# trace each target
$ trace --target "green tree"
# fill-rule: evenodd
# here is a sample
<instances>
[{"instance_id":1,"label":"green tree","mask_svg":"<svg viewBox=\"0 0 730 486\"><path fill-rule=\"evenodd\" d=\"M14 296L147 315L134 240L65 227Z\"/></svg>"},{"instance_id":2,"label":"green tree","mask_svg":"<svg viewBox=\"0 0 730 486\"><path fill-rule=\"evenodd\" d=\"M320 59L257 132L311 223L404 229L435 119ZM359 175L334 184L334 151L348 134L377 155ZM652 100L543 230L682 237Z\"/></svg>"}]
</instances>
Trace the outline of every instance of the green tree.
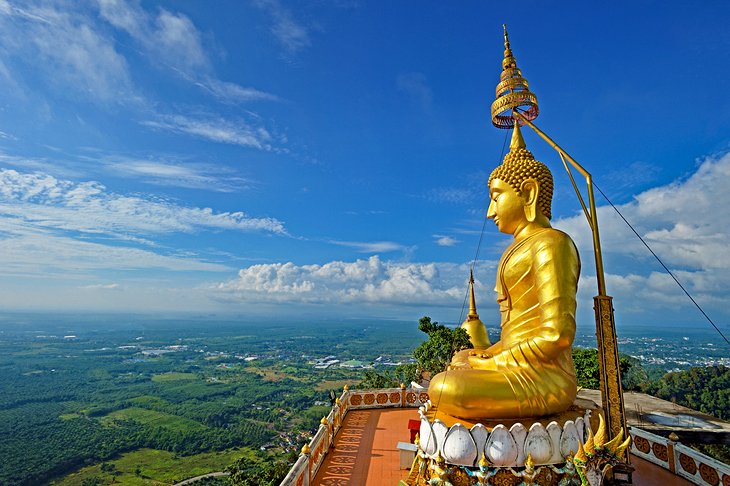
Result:
<instances>
[{"instance_id":1,"label":"green tree","mask_svg":"<svg viewBox=\"0 0 730 486\"><path fill-rule=\"evenodd\" d=\"M578 386L593 389L600 389L600 376L597 352L596 348L573 348L572 353ZM637 359L627 355L619 355L619 364L622 382L622 388L625 390L640 390L648 384L648 377L646 372Z\"/></svg>"},{"instance_id":2,"label":"green tree","mask_svg":"<svg viewBox=\"0 0 730 486\"><path fill-rule=\"evenodd\" d=\"M237 486L278 486L286 476L291 468L292 462L286 461L271 461L251 460L247 458L241 458L235 463L228 467L226 471L230 473L229 480L232 485Z\"/></svg>"},{"instance_id":3,"label":"green tree","mask_svg":"<svg viewBox=\"0 0 730 486\"><path fill-rule=\"evenodd\" d=\"M706 367L694 367L687 370L668 373L660 379L650 384L647 388L647 392L662 399L672 401L684 406L707 413L724 420L730 419L730 368L719 365Z\"/></svg>"},{"instance_id":4,"label":"green tree","mask_svg":"<svg viewBox=\"0 0 730 486\"><path fill-rule=\"evenodd\" d=\"M417 366L420 372L428 372L432 376L440 372L444 371L451 360L455 352L465 349L473 347L465 330L459 327L451 329L437 322L432 322L430 317L424 316L419 321L419 330L427 334L429 339L419 345L414 352L414 357L417 362Z\"/></svg>"},{"instance_id":5,"label":"green tree","mask_svg":"<svg viewBox=\"0 0 730 486\"><path fill-rule=\"evenodd\" d=\"M363 376L363 381L359 384L359 388L365 389L378 388L390 388L399 386L396 377L386 370L379 372L374 369L369 369L364 371Z\"/></svg>"}]
</instances>

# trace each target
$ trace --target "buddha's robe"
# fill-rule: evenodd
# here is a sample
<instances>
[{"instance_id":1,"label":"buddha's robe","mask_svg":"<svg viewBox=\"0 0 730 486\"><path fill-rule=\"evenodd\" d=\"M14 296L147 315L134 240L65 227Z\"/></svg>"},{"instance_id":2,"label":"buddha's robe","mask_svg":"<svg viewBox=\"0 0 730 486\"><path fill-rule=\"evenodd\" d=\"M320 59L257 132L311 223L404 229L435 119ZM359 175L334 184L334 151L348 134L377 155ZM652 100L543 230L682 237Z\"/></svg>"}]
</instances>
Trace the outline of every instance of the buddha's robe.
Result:
<instances>
[{"instance_id":1,"label":"buddha's robe","mask_svg":"<svg viewBox=\"0 0 730 486\"><path fill-rule=\"evenodd\" d=\"M472 419L536 417L565 411L573 402L577 391L571 348L575 333L576 292L580 268L579 258L574 244L568 235L552 228L543 228L527 237L513 242L502 256L499 266L496 288L501 315L501 340L487 349L465 350L455 355L448 370L433 377L429 390L430 400L443 412L453 416Z\"/></svg>"}]
</instances>

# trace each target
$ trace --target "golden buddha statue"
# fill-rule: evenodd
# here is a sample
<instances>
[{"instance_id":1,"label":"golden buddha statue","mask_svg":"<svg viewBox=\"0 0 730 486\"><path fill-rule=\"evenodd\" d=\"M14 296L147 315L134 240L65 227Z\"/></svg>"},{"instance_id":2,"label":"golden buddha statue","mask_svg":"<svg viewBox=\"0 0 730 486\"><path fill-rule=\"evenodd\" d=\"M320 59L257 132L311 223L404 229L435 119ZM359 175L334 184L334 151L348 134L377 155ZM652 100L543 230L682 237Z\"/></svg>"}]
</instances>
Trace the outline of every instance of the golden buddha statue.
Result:
<instances>
[{"instance_id":1,"label":"golden buddha statue","mask_svg":"<svg viewBox=\"0 0 730 486\"><path fill-rule=\"evenodd\" d=\"M576 293L580 267L579 257L575 245L568 235L550 226L553 183L550 171L527 150L516 122L509 151L502 164L493 171L489 178L490 202L487 217L493 220L501 232L514 235L514 240L502 255L498 268L496 287L501 316L501 338L493 345L471 342L476 348L460 351L454 356L447 370L434 376L429 387L429 397L439 412L470 420L497 418L503 419L545 416L564 411L574 402L577 389L571 349L575 334Z\"/></svg>"}]
</instances>

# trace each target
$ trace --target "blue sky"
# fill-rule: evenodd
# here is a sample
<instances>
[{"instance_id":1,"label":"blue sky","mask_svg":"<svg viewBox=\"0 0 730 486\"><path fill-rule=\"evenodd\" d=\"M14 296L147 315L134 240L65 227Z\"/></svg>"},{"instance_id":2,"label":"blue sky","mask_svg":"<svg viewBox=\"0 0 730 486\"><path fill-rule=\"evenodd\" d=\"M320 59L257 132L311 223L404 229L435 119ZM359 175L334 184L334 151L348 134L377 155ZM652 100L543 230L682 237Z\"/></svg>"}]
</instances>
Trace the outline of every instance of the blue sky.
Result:
<instances>
[{"instance_id":1,"label":"blue sky","mask_svg":"<svg viewBox=\"0 0 730 486\"><path fill-rule=\"evenodd\" d=\"M541 115L535 122L594 174L595 181L623 211L714 318L727 330L729 271L730 101L724 93L730 82L730 6L725 2L613 2L520 2L519 9L502 2L217 1L129 2L113 1L0 2L0 306L10 310L179 311L323 317L394 317L413 319L427 313L443 321L459 320L469 265L476 253L487 203L486 178L498 161L506 133L490 126L489 111L502 61L502 24L507 22L517 62L540 101ZM603 206L600 211L608 285L622 323L706 323L620 221ZM534 134L524 131L529 149L555 171L554 225L571 233L582 250L581 319L590 321L595 284L589 235L556 154ZM476 269L478 300L485 322L497 321L493 288L495 262L509 241L488 221Z\"/></svg>"}]
</instances>

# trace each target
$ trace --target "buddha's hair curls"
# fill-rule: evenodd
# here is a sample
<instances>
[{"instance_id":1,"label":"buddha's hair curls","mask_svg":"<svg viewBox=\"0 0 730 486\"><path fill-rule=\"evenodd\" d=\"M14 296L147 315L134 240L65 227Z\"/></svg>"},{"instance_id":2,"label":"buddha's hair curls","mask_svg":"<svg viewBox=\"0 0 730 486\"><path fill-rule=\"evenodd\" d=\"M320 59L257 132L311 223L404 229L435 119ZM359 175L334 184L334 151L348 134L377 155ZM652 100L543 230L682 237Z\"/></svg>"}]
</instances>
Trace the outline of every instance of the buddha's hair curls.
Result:
<instances>
[{"instance_id":1,"label":"buddha's hair curls","mask_svg":"<svg viewBox=\"0 0 730 486\"><path fill-rule=\"evenodd\" d=\"M526 179L531 178L537 181L539 188L538 199L537 204L543 215L551 220L551 204L553 192L553 180L551 172L546 165L536 160L530 151L524 148L517 148L510 151L505 157L503 163L494 169L489 178L488 185L490 185L494 179L498 179L508 184L518 193L520 192L520 186Z\"/></svg>"}]
</instances>

